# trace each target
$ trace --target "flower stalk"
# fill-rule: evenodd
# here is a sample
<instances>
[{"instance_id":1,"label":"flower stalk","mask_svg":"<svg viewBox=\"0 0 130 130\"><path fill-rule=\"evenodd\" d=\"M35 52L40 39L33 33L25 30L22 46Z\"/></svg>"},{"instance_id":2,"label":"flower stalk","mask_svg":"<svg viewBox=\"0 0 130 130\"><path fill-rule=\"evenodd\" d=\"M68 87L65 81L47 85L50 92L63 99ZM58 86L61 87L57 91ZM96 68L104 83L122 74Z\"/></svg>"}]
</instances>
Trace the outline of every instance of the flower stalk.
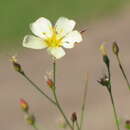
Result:
<instances>
[{"instance_id":1,"label":"flower stalk","mask_svg":"<svg viewBox=\"0 0 130 130\"><path fill-rule=\"evenodd\" d=\"M120 127L119 127L118 116L117 117L116 106L115 106L115 102L114 102L113 95L112 95L112 87L111 87L111 72L110 72L110 63L108 62L109 64L106 64L107 67L107 70L108 70L108 86L107 87L110 96L110 99L112 104L113 112L114 112L115 122L116 122L117 130L120 130ZM108 56L107 56L108 57ZM108 58L109 59L109 58Z\"/></svg>"},{"instance_id":2,"label":"flower stalk","mask_svg":"<svg viewBox=\"0 0 130 130\"><path fill-rule=\"evenodd\" d=\"M39 86L34 83L25 73L22 68L22 67L18 62L16 58L16 57L13 56L11 59L11 61L15 70L25 78L32 86L44 96L52 103L55 105L57 104L46 94L41 90Z\"/></svg>"},{"instance_id":3,"label":"flower stalk","mask_svg":"<svg viewBox=\"0 0 130 130\"><path fill-rule=\"evenodd\" d=\"M54 87L52 88L54 88L52 92L53 92L54 100L55 98L56 105L61 114L70 128L72 130L73 130L73 127L66 116L63 110L62 109L62 108L58 100L56 92L56 60L54 57L53 66L53 79Z\"/></svg>"},{"instance_id":4,"label":"flower stalk","mask_svg":"<svg viewBox=\"0 0 130 130\"><path fill-rule=\"evenodd\" d=\"M78 130L80 130L80 126L79 125L78 120L76 120L76 125Z\"/></svg>"},{"instance_id":5,"label":"flower stalk","mask_svg":"<svg viewBox=\"0 0 130 130\"><path fill-rule=\"evenodd\" d=\"M130 84L127 77L123 67L121 62L120 59L119 55L116 56L116 57L121 71L123 75L127 85L129 90L130 90Z\"/></svg>"},{"instance_id":6,"label":"flower stalk","mask_svg":"<svg viewBox=\"0 0 130 130\"><path fill-rule=\"evenodd\" d=\"M35 84L25 73L21 75L30 83L30 85L31 83L33 87L38 91L45 97L53 104L56 105L55 101L54 101L47 95L40 89L40 87Z\"/></svg>"},{"instance_id":7,"label":"flower stalk","mask_svg":"<svg viewBox=\"0 0 130 130\"><path fill-rule=\"evenodd\" d=\"M73 128L71 124L67 118L59 103L56 93L56 62L54 58L53 67L53 78L54 82L53 80L54 86L55 87L52 87L54 97L55 101L52 99L41 90L39 86L34 83L25 73L22 69L21 65L18 63L17 63L20 67L20 71L16 71L19 72L31 85L45 97L53 104L55 105L63 116L65 120L69 127L73 130ZM13 64L14 66L14 63Z\"/></svg>"},{"instance_id":8,"label":"flower stalk","mask_svg":"<svg viewBox=\"0 0 130 130\"><path fill-rule=\"evenodd\" d=\"M113 51L113 52L115 55L120 69L125 80L129 90L130 90L130 84L124 69L119 56L119 48L117 43L115 42L113 42L113 47L112 45Z\"/></svg>"},{"instance_id":9,"label":"flower stalk","mask_svg":"<svg viewBox=\"0 0 130 130\"><path fill-rule=\"evenodd\" d=\"M110 99L111 101L114 114L116 124L117 128L117 130L120 130L118 119L117 112L116 113L116 108L115 104L112 93L111 80L111 78L110 67L107 66L108 72L108 76L109 74L108 79L109 79L108 82L109 82L107 87L110 97Z\"/></svg>"},{"instance_id":10,"label":"flower stalk","mask_svg":"<svg viewBox=\"0 0 130 130\"><path fill-rule=\"evenodd\" d=\"M116 125L118 130L120 130L118 117L117 114L115 104L113 97L112 91L110 90L108 90L109 92L110 97L113 109L115 119Z\"/></svg>"},{"instance_id":11,"label":"flower stalk","mask_svg":"<svg viewBox=\"0 0 130 130\"><path fill-rule=\"evenodd\" d=\"M104 45L101 45L100 49L102 53L103 59L103 61L105 64L106 65L108 74L103 77L103 79L102 77L100 81L97 81L102 85L106 87L109 93L110 98L112 105L114 116L116 124L117 130L120 130L120 128L118 120L118 116L116 110L116 108L112 93L111 78L110 65L110 61L106 51L106 49ZM118 52L117 50L116 52ZM108 75L108 78L107 76Z\"/></svg>"},{"instance_id":12,"label":"flower stalk","mask_svg":"<svg viewBox=\"0 0 130 130\"><path fill-rule=\"evenodd\" d=\"M79 129L82 130L83 123L84 119L84 115L86 104L87 91L88 85L88 80L87 78L86 83L84 88L83 101L81 109L81 115L80 120Z\"/></svg>"}]
</instances>

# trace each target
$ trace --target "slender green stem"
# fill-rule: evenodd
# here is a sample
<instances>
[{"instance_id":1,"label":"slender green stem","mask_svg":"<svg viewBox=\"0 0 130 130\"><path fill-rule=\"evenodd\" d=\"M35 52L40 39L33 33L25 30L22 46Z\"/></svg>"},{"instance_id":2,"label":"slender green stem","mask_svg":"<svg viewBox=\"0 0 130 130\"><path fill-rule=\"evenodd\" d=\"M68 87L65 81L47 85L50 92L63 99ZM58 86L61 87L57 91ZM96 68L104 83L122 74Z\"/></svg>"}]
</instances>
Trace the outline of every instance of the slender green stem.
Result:
<instances>
[{"instance_id":1,"label":"slender green stem","mask_svg":"<svg viewBox=\"0 0 130 130\"><path fill-rule=\"evenodd\" d=\"M76 125L78 130L80 130L80 127L77 120L76 121Z\"/></svg>"},{"instance_id":2,"label":"slender green stem","mask_svg":"<svg viewBox=\"0 0 130 130\"><path fill-rule=\"evenodd\" d=\"M61 107L57 98L57 96L55 90L53 92L54 96L57 106L57 107L64 118L69 127L73 130L73 128L70 123L65 114Z\"/></svg>"},{"instance_id":3,"label":"slender green stem","mask_svg":"<svg viewBox=\"0 0 130 130\"><path fill-rule=\"evenodd\" d=\"M117 128L117 130L120 130L118 118L115 105L113 97L111 90L108 90L109 92L110 97L113 109L115 121Z\"/></svg>"},{"instance_id":4,"label":"slender green stem","mask_svg":"<svg viewBox=\"0 0 130 130\"><path fill-rule=\"evenodd\" d=\"M126 82L129 89L130 91L130 84L124 70L120 60L119 55L116 55L117 60L122 73L124 77Z\"/></svg>"},{"instance_id":5,"label":"slender green stem","mask_svg":"<svg viewBox=\"0 0 130 130\"><path fill-rule=\"evenodd\" d=\"M57 107L60 112L64 118L69 127L73 130L73 128L65 114L61 107L56 94L56 61L54 58L53 67L53 78L54 86L53 93L56 104Z\"/></svg>"},{"instance_id":6,"label":"slender green stem","mask_svg":"<svg viewBox=\"0 0 130 130\"><path fill-rule=\"evenodd\" d=\"M108 72L109 84L107 87L107 89L109 93L112 105L114 114L115 122L116 122L117 130L120 130L118 119L118 118L115 105L112 93L111 80L111 74L110 69L110 65L108 63L107 68Z\"/></svg>"},{"instance_id":7,"label":"slender green stem","mask_svg":"<svg viewBox=\"0 0 130 130\"><path fill-rule=\"evenodd\" d=\"M36 123L31 126L35 129L33 130L39 130L36 124Z\"/></svg>"},{"instance_id":8,"label":"slender green stem","mask_svg":"<svg viewBox=\"0 0 130 130\"><path fill-rule=\"evenodd\" d=\"M109 82L111 82L111 76L110 67L108 67L108 70ZM110 87L111 87L111 86L110 85Z\"/></svg>"},{"instance_id":9,"label":"slender green stem","mask_svg":"<svg viewBox=\"0 0 130 130\"><path fill-rule=\"evenodd\" d=\"M74 130L75 128L75 124L76 123L72 122L72 129Z\"/></svg>"},{"instance_id":10,"label":"slender green stem","mask_svg":"<svg viewBox=\"0 0 130 130\"><path fill-rule=\"evenodd\" d=\"M55 105L56 105L56 102L54 101L43 92L31 79L24 73L25 74L21 74L31 85L32 83L32 86L44 96L52 103Z\"/></svg>"},{"instance_id":11,"label":"slender green stem","mask_svg":"<svg viewBox=\"0 0 130 130\"><path fill-rule=\"evenodd\" d=\"M54 88L56 88L56 60L54 58L53 65L53 76Z\"/></svg>"},{"instance_id":12,"label":"slender green stem","mask_svg":"<svg viewBox=\"0 0 130 130\"><path fill-rule=\"evenodd\" d=\"M84 88L83 101L81 109L81 113L80 122L80 127L79 125L80 129L81 130L82 130L83 123L84 117L85 108L86 104L87 91L88 85L88 78L87 80Z\"/></svg>"}]
</instances>

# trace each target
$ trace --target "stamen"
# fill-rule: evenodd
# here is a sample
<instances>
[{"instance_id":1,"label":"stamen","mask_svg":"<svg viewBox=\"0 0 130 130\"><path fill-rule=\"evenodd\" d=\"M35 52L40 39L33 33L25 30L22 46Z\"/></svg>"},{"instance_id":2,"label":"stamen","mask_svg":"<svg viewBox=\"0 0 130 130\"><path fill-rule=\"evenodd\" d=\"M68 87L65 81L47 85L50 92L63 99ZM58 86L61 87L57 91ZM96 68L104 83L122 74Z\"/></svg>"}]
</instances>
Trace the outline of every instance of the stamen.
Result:
<instances>
[{"instance_id":1,"label":"stamen","mask_svg":"<svg viewBox=\"0 0 130 130\"><path fill-rule=\"evenodd\" d=\"M53 32L52 37L46 39L45 41L49 48L50 47L60 47L61 46L61 42L62 38L59 39L58 37L59 37L56 31L56 28L55 27L53 28L52 29Z\"/></svg>"}]
</instances>

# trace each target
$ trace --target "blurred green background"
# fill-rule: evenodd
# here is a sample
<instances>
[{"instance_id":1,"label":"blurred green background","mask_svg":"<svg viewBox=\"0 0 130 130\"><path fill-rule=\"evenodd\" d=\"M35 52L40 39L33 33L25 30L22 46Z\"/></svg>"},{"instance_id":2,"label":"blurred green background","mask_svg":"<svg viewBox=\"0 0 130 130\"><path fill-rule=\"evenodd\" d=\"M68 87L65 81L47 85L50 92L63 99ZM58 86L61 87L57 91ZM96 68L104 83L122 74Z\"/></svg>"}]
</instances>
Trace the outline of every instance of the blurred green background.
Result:
<instances>
[{"instance_id":1,"label":"blurred green background","mask_svg":"<svg viewBox=\"0 0 130 130\"><path fill-rule=\"evenodd\" d=\"M0 42L1 50L4 50L4 48L11 48L9 47L21 48L21 43L24 36L25 35L30 32L29 28L29 24L38 18L42 16L46 17L55 22L56 19L61 16L65 16L67 17L76 19L79 22L83 23L83 21L89 21L93 20L98 19L107 15L115 13L118 9L126 4L127 0L1 0L0 3Z\"/></svg>"}]
</instances>

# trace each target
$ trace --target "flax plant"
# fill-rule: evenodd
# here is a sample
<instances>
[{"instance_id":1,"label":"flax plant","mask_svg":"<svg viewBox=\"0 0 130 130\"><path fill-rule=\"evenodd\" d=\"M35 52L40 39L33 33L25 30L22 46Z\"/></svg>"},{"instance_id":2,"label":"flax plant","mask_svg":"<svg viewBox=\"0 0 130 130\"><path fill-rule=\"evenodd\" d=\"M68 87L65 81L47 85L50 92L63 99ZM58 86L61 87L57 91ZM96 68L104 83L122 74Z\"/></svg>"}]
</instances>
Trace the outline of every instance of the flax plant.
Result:
<instances>
[{"instance_id":1,"label":"flax plant","mask_svg":"<svg viewBox=\"0 0 130 130\"><path fill-rule=\"evenodd\" d=\"M101 78L98 82L102 85L106 87L109 94L112 105L114 116L117 129L118 130L120 130L119 122L118 121L118 117L115 104L112 91L111 78L110 66L110 62L109 58L107 54L106 48L105 47L103 43L100 47L101 52L103 57L103 62L105 63L107 70L107 74Z\"/></svg>"},{"instance_id":2,"label":"flax plant","mask_svg":"<svg viewBox=\"0 0 130 130\"><path fill-rule=\"evenodd\" d=\"M71 130L82 130L83 123L84 117L84 113L86 104L87 88L87 82L84 89L83 100L81 110L80 120L78 120L78 117L76 113L72 113L71 119L67 117L59 101L59 97L57 95L57 89L56 81L57 77L56 73L57 67L57 60L61 58L65 55L65 50L64 52L63 47L66 48L72 48L78 43L82 41L82 35L86 30L86 29L82 31L79 32L75 30L73 30L75 26L76 22L67 18L63 17L60 17L57 21L54 27L48 19L47 19L43 17L40 18L30 25L31 30L34 34L36 36L31 35L27 35L24 37L23 44L24 47L34 49L40 49L47 48L47 50L52 59L53 77L46 77L46 82L49 88L51 88L51 93L52 91L53 98L49 97L44 91L44 90L40 88L37 84L33 82L29 76L25 73L21 65L14 56L11 59L13 65L15 70L22 76L40 93L51 103L57 108L64 119L67 125L70 129ZM27 102L23 100L21 100L20 104L22 108L26 114L26 119L31 126L36 130L38 130L38 127L36 127L36 122L34 116L29 113L29 107Z\"/></svg>"},{"instance_id":3,"label":"flax plant","mask_svg":"<svg viewBox=\"0 0 130 130\"><path fill-rule=\"evenodd\" d=\"M46 49L49 55L50 55L53 73L52 71L52 77L45 76L45 81L48 87L51 91L52 97L48 96L44 90L43 88L42 88L34 82L33 81L24 70L20 63L18 61L15 56L12 56L11 61L16 72L17 72L32 85L32 87L36 90L53 105L54 105L59 112L63 118L65 123L64 128L68 127L71 130L83 130L83 129L85 114L86 103L88 83L88 77L85 85L83 94L81 108L79 116L77 113L78 112L74 112L68 117L65 112L64 109L61 104L58 96L57 95L57 88L58 90L57 81L58 76L57 73L57 61L62 58L66 55L64 48L70 50L83 41L83 39L82 34L87 30L85 29L81 31L74 30L76 23L74 20L66 18L67 17L61 17L57 20L55 25L52 24L48 19L44 17L41 17L37 19L37 20L30 24L30 28L33 34L34 35L27 35L24 37L22 45L27 48L38 50L42 49ZM113 112L114 117L117 130L120 130L120 126L119 124L117 110L114 99L113 95L112 86L111 72L110 65L110 61L105 47L103 43L100 47L100 49L102 54L103 60L107 69L107 73L97 81L99 83L106 88L109 95L112 106ZM31 125L34 129L35 130L40 130L37 124L35 116L31 113L30 112L30 108L28 104L24 99L20 99L19 103L21 108L24 113L25 117L25 119L29 125ZM130 91L130 84L128 80L127 76L125 72L121 61L119 55L119 48L116 42L113 42L113 47L112 45L113 52L115 55L119 65L119 67L126 82L129 89ZM125 125L126 129L130 130L130 121L128 120Z\"/></svg>"}]
</instances>

